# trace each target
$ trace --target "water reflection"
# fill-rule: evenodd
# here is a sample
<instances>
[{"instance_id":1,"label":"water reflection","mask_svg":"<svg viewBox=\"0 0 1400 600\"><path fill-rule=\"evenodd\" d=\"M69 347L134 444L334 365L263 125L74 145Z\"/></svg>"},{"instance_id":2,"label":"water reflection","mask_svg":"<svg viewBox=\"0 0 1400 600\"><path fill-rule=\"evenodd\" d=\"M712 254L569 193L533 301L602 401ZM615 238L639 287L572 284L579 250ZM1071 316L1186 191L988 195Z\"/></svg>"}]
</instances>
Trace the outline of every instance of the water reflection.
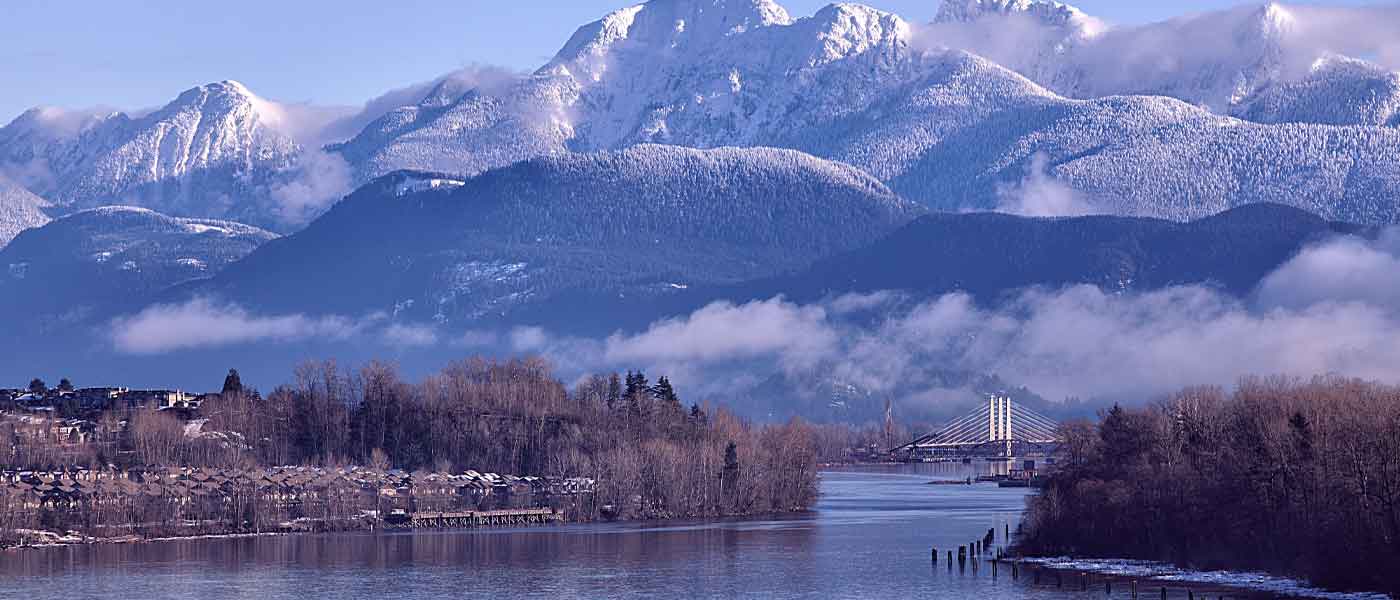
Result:
<instances>
[{"instance_id":1,"label":"water reflection","mask_svg":"<svg viewBox=\"0 0 1400 600\"><path fill-rule=\"evenodd\" d=\"M167 542L147 544L63 548L0 554L0 598L97 598L188 599L431 598L487 595L513 597L687 597L872 598L920 596L926 598L1084 598L1079 591L1031 585L1028 576L1012 582L1005 569L994 579L986 562L976 573L929 562L930 547L955 550L997 527L999 544L1005 523L1015 524L1028 490L987 485L927 485L933 479L963 478L989 473L1002 463L866 467L823 473L823 499L812 513L771 519L696 523L576 525L550 528L412 533L368 533ZM1114 596L1128 597L1122 588Z\"/></svg>"}]
</instances>

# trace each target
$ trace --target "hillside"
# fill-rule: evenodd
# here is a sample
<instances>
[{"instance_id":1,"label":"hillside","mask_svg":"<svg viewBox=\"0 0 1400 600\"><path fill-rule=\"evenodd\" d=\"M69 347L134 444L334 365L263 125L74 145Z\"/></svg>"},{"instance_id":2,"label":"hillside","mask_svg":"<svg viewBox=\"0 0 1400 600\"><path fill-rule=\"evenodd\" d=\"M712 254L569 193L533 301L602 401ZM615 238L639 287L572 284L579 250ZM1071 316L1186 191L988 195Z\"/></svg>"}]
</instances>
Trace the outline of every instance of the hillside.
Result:
<instances>
[{"instance_id":1,"label":"hillside","mask_svg":"<svg viewBox=\"0 0 1400 600\"><path fill-rule=\"evenodd\" d=\"M720 299L738 303L780 296L803 305L847 295L892 291L902 293L907 304L930 300L952 292L967 292L984 306L996 306L1025 289L1035 287L1053 290L1086 283L1111 292L1146 292L1181 285L1206 285L1240 298L1250 295L1263 278L1298 253L1305 245L1338 233L1366 233L1369 229L1342 223L1332 223L1306 212L1282 205L1254 204L1188 223L1146 218L1091 216L1072 218L1029 218L997 213L930 213L867 246L820 260L809 267L778 276L728 285L696 286L661 297L632 302L595 295L581 288L567 303L544 304L523 315L524 322L539 323L586 335L604 335L615 329L641 329L657 319L690 312ZM580 323L563 315L595 314L594 322Z\"/></svg>"},{"instance_id":2,"label":"hillside","mask_svg":"<svg viewBox=\"0 0 1400 600\"><path fill-rule=\"evenodd\" d=\"M0 311L6 318L0 320L0 331L53 331L112 315L117 311L159 300L158 292L180 283L208 277L277 236L243 224L210 220L174 218L144 209L128 207L101 207L64 216L41 227L24 231L0 251Z\"/></svg>"},{"instance_id":3,"label":"hillside","mask_svg":"<svg viewBox=\"0 0 1400 600\"><path fill-rule=\"evenodd\" d=\"M442 322L498 319L526 305L553 299L562 291L585 287L595 294L617 298L655 295L693 285L736 282L799 268L813 259L862 246L899 227L922 212L859 170L789 151L762 149L691 150L666 146L641 146L617 152L542 157L460 181L413 173L393 174L361 188L304 231L267 245L215 278L206 289L265 311L301 310L353 315L381 310L405 319Z\"/></svg>"},{"instance_id":4,"label":"hillside","mask_svg":"<svg viewBox=\"0 0 1400 600\"><path fill-rule=\"evenodd\" d=\"M44 211L51 207L50 203L0 175L0 249L4 248L9 242L23 230L43 225L51 219Z\"/></svg>"}]
</instances>

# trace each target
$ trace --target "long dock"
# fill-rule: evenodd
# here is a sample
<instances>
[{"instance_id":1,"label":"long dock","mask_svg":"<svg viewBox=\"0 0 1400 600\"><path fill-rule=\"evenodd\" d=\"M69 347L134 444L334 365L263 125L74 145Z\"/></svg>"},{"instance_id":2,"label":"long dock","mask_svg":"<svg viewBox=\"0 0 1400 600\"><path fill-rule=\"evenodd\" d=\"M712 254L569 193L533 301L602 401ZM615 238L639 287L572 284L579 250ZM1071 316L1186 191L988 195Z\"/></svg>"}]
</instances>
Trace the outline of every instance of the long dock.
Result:
<instances>
[{"instance_id":1,"label":"long dock","mask_svg":"<svg viewBox=\"0 0 1400 600\"><path fill-rule=\"evenodd\" d=\"M549 508L541 509L514 509L479 511L449 512L417 512L402 516L398 519L387 519L389 526L415 529L491 527L496 526L520 526L551 523L561 520L562 515Z\"/></svg>"}]
</instances>

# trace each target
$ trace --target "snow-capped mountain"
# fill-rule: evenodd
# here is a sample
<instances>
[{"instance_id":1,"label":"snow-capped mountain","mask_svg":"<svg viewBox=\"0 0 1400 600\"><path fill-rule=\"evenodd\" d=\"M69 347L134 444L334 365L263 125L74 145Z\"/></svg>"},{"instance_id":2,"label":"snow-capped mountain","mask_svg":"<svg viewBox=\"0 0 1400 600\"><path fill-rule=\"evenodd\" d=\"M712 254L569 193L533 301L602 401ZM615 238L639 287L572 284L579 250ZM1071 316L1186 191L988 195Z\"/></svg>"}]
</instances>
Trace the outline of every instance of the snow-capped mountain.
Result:
<instances>
[{"instance_id":1,"label":"snow-capped mountain","mask_svg":"<svg viewBox=\"0 0 1400 600\"><path fill-rule=\"evenodd\" d=\"M604 305L621 297L655 296L693 285L733 282L798 269L816 258L867 244L924 212L860 170L792 151L768 149L693 150L672 146L644 145L620 151L540 157L458 181L439 175L405 172L388 175L356 191L304 230L262 248L197 290L261 311L358 315L382 312L415 322L495 321L535 303L563 297L573 303L568 318L585 318L591 298Z\"/></svg>"},{"instance_id":2,"label":"snow-capped mountain","mask_svg":"<svg viewBox=\"0 0 1400 600\"><path fill-rule=\"evenodd\" d=\"M23 230L44 225L51 219L45 211L51 207L49 202L35 195L19 185L0 175L0 248L4 248L11 240Z\"/></svg>"},{"instance_id":3,"label":"snow-capped mountain","mask_svg":"<svg viewBox=\"0 0 1400 600\"><path fill-rule=\"evenodd\" d=\"M1028 17L1041 25L1064 29L1066 33L1079 37L1092 37L1106 28L1105 24L1073 6L1050 0L942 0L934 23L974 23L980 19L1015 16Z\"/></svg>"},{"instance_id":4,"label":"snow-capped mountain","mask_svg":"<svg viewBox=\"0 0 1400 600\"><path fill-rule=\"evenodd\" d=\"M1375 34L1357 31L1359 39L1343 44L1318 30L1341 28L1339 17L1323 7L1288 6L1274 2L1188 16L1146 25L1111 27L1070 6L1045 0L945 0L936 21L920 32L919 46L964 49L999 63L1068 98L1091 99L1117 95L1157 95L1173 97L1218 113L1263 122L1300 122L1345 125L1395 125L1375 113L1396 101L1393 72L1361 59L1375 41L1364 38ZM1377 7L1368 9L1376 19L1400 26L1400 12ZM1319 95L1342 94L1342 101L1330 108L1316 105ZM1348 58L1335 53L1349 45L1363 56Z\"/></svg>"},{"instance_id":5,"label":"snow-capped mountain","mask_svg":"<svg viewBox=\"0 0 1400 600\"><path fill-rule=\"evenodd\" d=\"M868 170L895 190L937 208L998 207L1044 164L1044 177L1078 191L1093 209L1187 220L1253 201L1286 202L1341 220L1394 221L1395 141L1400 75L1370 62L1330 51L1365 48L1324 38L1325 9L1270 4L1195 15L1142 26L1114 27L1066 4L1049 0L946 0L933 24L910 24L896 15L857 4L835 4L798 19L773 0L654 0L612 13L579 29L544 66L525 77L444 78L416 101L376 116L358 134L319 153L307 136L294 135L286 106L263 100L235 81L199 86L151 114L75 113L36 108L0 130L0 170L63 210L113 203L134 204L178 215L227 218L290 231L358 184L406 168L468 177L536 156L660 143L699 148L769 146L801 150ZM1360 129L1318 129L1316 125L1359 125ZM1161 180L1168 186L1130 187Z\"/></svg>"},{"instance_id":6,"label":"snow-capped mountain","mask_svg":"<svg viewBox=\"0 0 1400 600\"><path fill-rule=\"evenodd\" d=\"M178 215L229 218L285 227L275 196L279 186L292 177L302 149L292 137L278 128L283 117L280 106L259 98L238 82L226 81L192 88L159 110L135 117L119 112L91 114L71 113L55 109L31 109L0 130L0 172L12 173L33 192L68 210L115 204L135 205Z\"/></svg>"},{"instance_id":7,"label":"snow-capped mountain","mask_svg":"<svg viewBox=\"0 0 1400 600\"><path fill-rule=\"evenodd\" d=\"M1369 62L1338 56L1329 56L1317 60L1310 68L1307 76L1299 80L1274 84L1259 91L1239 111L1241 118L1262 123L1318 123L1325 124L1400 127L1400 73L1386 70Z\"/></svg>"},{"instance_id":8,"label":"snow-capped mountain","mask_svg":"<svg viewBox=\"0 0 1400 600\"><path fill-rule=\"evenodd\" d=\"M80 211L21 233L0 252L0 315L0 331L23 327L47 330L69 324L81 323L116 310L158 300L160 291L183 282L210 277L276 235L248 225L216 220L174 218L142 208L115 206Z\"/></svg>"},{"instance_id":9,"label":"snow-capped mountain","mask_svg":"<svg viewBox=\"0 0 1400 600\"><path fill-rule=\"evenodd\" d=\"M938 24L914 27L895 15L856 4L836 4L796 20L772 0L652 0L581 27L550 62L528 77L490 89L474 88L451 100L453 90L435 90L419 105L400 108L339 149L363 181L404 167L470 175L532 156L569 151L598 151L654 142L692 147L766 146L796 149L863 168L905 196L939 209L993 208L1037 177L1060 182L1079 195L1089 210L1187 220L1258 200L1293 204L1333 219L1394 223L1400 194L1400 133L1391 127L1340 128L1293 122L1389 124L1394 118L1389 100L1371 93L1390 79L1373 69L1322 62L1310 77L1287 84L1281 67L1292 16L1278 5L1217 13L1130 30L1109 28L1066 4L1032 0L964 0L945 4ZM1170 59L1165 67L1121 80L1091 63L1102 53L1153 39L1216 35L1224 30L1233 47L1203 53L1200 63ZM1034 31L1022 74L980 56L940 48L939 34L1011 25ZM1347 104L1329 109L1319 101L1346 89ZM1206 108L1255 116L1258 124L1215 114ZM963 46L965 35L942 45Z\"/></svg>"}]
</instances>

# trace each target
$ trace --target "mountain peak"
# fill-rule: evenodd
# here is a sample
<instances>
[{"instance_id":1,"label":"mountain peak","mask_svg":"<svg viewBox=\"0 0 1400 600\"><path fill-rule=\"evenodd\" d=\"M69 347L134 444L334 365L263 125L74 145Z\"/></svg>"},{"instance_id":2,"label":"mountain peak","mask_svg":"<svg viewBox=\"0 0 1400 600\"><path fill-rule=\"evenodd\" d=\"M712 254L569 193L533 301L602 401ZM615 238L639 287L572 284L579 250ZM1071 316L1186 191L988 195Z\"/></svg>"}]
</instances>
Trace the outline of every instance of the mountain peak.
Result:
<instances>
[{"instance_id":1,"label":"mountain peak","mask_svg":"<svg viewBox=\"0 0 1400 600\"><path fill-rule=\"evenodd\" d=\"M1051 26L1066 26L1092 20L1092 18L1073 6L1052 0L943 0L935 19L935 23L959 23L972 22L985 17L996 16L1026 15Z\"/></svg>"},{"instance_id":2,"label":"mountain peak","mask_svg":"<svg viewBox=\"0 0 1400 600\"><path fill-rule=\"evenodd\" d=\"M191 88L183 92L162 110L178 107L189 107L204 111L208 109L227 110L245 106L252 107L261 117L277 117L281 112L275 104L256 95L246 85L234 80L224 80Z\"/></svg>"},{"instance_id":3,"label":"mountain peak","mask_svg":"<svg viewBox=\"0 0 1400 600\"><path fill-rule=\"evenodd\" d=\"M570 63L590 62L606 54L623 42L651 51L687 48L693 50L706 47L731 36L764 27L790 24L794 21L782 6L771 0L653 0L616 11L579 29L543 71Z\"/></svg>"},{"instance_id":4,"label":"mountain peak","mask_svg":"<svg viewBox=\"0 0 1400 600\"><path fill-rule=\"evenodd\" d=\"M1258 8L1256 22L1260 30L1260 34L1267 38L1276 38L1294 29L1297 23L1296 16L1287 8L1276 2L1269 2Z\"/></svg>"}]
</instances>

